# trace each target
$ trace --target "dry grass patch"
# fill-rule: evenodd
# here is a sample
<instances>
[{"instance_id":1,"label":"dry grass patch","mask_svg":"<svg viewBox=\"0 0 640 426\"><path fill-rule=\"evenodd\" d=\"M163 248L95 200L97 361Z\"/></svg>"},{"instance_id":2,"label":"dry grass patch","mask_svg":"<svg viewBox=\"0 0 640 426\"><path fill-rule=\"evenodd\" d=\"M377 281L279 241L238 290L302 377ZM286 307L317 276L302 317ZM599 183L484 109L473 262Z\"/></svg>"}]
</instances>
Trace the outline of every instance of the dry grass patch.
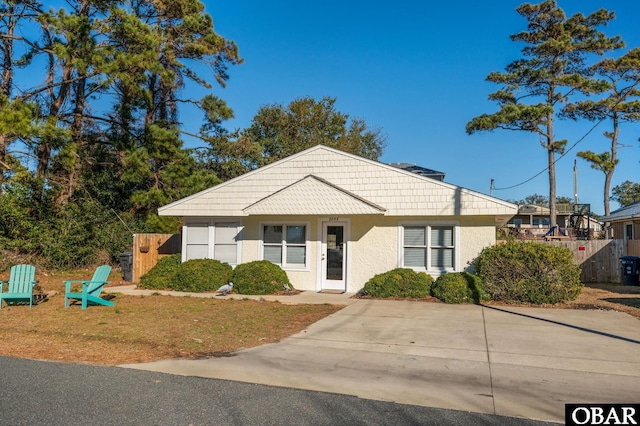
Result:
<instances>
[{"instance_id":1,"label":"dry grass patch","mask_svg":"<svg viewBox=\"0 0 640 426\"><path fill-rule=\"evenodd\" d=\"M571 309L594 310L611 310L625 313L640 319L640 286L626 286L610 284L588 284L583 287L581 294L574 301L570 301L553 305L533 305L529 304L520 306L537 307L553 309ZM497 302L484 302L489 305L506 305L505 303Z\"/></svg>"},{"instance_id":2,"label":"dry grass patch","mask_svg":"<svg viewBox=\"0 0 640 426\"><path fill-rule=\"evenodd\" d=\"M626 313L640 319L640 286L627 286L608 284L589 284L584 287L582 292L575 301L567 303L568 307L578 309L592 309L613 310Z\"/></svg>"},{"instance_id":3,"label":"dry grass patch","mask_svg":"<svg viewBox=\"0 0 640 426\"><path fill-rule=\"evenodd\" d=\"M0 355L49 360L110 365L144 362L172 358L191 358L226 355L240 349L276 342L305 329L311 324L339 310L341 306L325 305L284 305L277 302L262 302L246 300L228 300L162 296L135 297L117 294L114 307L92 306L83 311L79 304L64 309L64 279L89 279L94 271L76 271L68 273L37 274L42 292L58 292L31 309L27 306L4 306L0 312Z\"/></svg>"},{"instance_id":4,"label":"dry grass patch","mask_svg":"<svg viewBox=\"0 0 640 426\"><path fill-rule=\"evenodd\" d=\"M92 269L66 272L37 272L36 278L40 281L38 291L51 294L47 300L30 309L26 306L4 306L0 312L0 355L47 360L111 365L144 362L173 358L193 358L215 356L227 356L240 349L276 342L303 330L313 323L339 310L342 306L326 305L284 305L276 302L160 296L141 297L116 295L114 307L93 306L83 311L78 304L64 310L64 279L89 279L93 273ZM575 301L546 307L550 308L603 309L625 312L640 319L640 287L589 284ZM111 277L115 285L119 284L120 276L116 270ZM0 279L8 279L8 273L0 274ZM433 297L421 301L434 302Z\"/></svg>"}]
</instances>

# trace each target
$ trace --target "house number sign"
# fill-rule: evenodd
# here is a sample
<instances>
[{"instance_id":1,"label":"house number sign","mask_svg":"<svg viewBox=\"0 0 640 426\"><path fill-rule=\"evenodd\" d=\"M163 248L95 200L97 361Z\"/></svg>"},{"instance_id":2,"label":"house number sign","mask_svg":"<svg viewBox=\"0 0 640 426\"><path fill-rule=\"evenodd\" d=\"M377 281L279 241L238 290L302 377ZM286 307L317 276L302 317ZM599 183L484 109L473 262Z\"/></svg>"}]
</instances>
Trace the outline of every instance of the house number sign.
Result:
<instances>
[{"instance_id":1,"label":"house number sign","mask_svg":"<svg viewBox=\"0 0 640 426\"><path fill-rule=\"evenodd\" d=\"M339 217L330 217L329 220L331 222L335 221L339 221Z\"/></svg>"}]
</instances>

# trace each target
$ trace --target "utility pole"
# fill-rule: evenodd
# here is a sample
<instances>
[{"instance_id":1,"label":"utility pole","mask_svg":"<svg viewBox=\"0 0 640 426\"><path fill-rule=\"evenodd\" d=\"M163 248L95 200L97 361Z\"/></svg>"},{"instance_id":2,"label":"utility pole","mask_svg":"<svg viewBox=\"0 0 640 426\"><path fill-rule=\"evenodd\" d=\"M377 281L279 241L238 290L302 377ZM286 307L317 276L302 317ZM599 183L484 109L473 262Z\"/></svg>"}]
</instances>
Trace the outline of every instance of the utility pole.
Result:
<instances>
[{"instance_id":1,"label":"utility pole","mask_svg":"<svg viewBox=\"0 0 640 426\"><path fill-rule=\"evenodd\" d=\"M577 206L578 204L578 192L577 173L577 161L578 160L574 159L574 170L573 168L574 174L574 205Z\"/></svg>"}]
</instances>

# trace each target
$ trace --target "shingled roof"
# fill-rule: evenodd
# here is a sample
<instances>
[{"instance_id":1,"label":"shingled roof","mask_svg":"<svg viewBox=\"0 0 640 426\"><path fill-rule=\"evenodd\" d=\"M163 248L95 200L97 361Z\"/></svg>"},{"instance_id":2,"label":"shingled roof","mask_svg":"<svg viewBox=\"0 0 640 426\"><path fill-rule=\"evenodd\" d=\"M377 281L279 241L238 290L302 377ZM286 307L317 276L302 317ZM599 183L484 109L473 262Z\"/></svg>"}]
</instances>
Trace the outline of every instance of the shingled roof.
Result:
<instances>
[{"instance_id":1,"label":"shingled roof","mask_svg":"<svg viewBox=\"0 0 640 426\"><path fill-rule=\"evenodd\" d=\"M601 217L599 220L603 222L610 222L631 219L640 219L640 201L619 209L611 213L607 216Z\"/></svg>"}]
</instances>

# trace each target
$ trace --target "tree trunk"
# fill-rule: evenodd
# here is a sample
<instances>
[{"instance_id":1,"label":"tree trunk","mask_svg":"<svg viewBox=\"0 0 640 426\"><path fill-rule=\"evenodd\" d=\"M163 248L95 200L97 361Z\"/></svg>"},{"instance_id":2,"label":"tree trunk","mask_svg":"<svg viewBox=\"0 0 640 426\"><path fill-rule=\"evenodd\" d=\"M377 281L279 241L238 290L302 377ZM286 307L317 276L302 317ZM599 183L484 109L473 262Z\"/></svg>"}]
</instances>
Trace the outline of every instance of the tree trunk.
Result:
<instances>
[{"instance_id":1,"label":"tree trunk","mask_svg":"<svg viewBox=\"0 0 640 426\"><path fill-rule=\"evenodd\" d=\"M546 134L547 141L549 177L549 199L550 221L550 229L557 225L556 190L555 156L555 147L553 129L553 113L549 113L547 117L547 136ZM549 99L553 99L553 91L552 89Z\"/></svg>"},{"instance_id":2,"label":"tree trunk","mask_svg":"<svg viewBox=\"0 0 640 426\"><path fill-rule=\"evenodd\" d=\"M0 108L2 108L2 103L8 103L11 97L11 90L13 82L13 36L15 27L14 12L14 6L7 3L7 18L6 33L7 37L2 38L3 69L2 76L2 80L0 90ZM0 134L0 192L5 179L5 169L9 171L9 167L6 162L6 153L8 145L10 141L6 134Z\"/></svg>"},{"instance_id":3,"label":"tree trunk","mask_svg":"<svg viewBox=\"0 0 640 426\"><path fill-rule=\"evenodd\" d=\"M65 205L74 194L78 183L78 179L82 166L80 159L79 154L85 144L83 131L84 117L84 113L86 101L86 71L79 72L77 81L74 82L75 93L73 117L73 121L71 125L71 136L74 149L74 159L68 169L63 170L62 174L66 172L66 176L61 176L61 184L63 186L56 200L56 205ZM89 1L86 0L81 2L81 6L77 14L87 19L87 25L82 26L82 31L78 34L77 43L78 43L76 53L79 57L89 59L91 53L88 48L89 42Z\"/></svg>"},{"instance_id":4,"label":"tree trunk","mask_svg":"<svg viewBox=\"0 0 640 426\"><path fill-rule=\"evenodd\" d=\"M603 199L604 203L604 215L607 216L610 214L610 189L613 175L615 170L617 158L617 148L619 133L619 120L618 113L614 111L612 119L613 125L613 133L611 137L611 167L605 172L605 179ZM605 227L607 234L607 238L612 238L613 229L611 227L609 222L605 223Z\"/></svg>"},{"instance_id":5,"label":"tree trunk","mask_svg":"<svg viewBox=\"0 0 640 426\"><path fill-rule=\"evenodd\" d=\"M54 93L53 84L56 63L54 57L50 54L48 76L48 82L51 86L49 91L50 95L50 105L47 120L53 120L58 121L60 110L69 93L69 80L71 79L73 71L72 67L68 63L64 66L60 84L57 95ZM45 134L37 150L37 159L36 178L44 179L46 177L53 147L53 142L49 136Z\"/></svg>"},{"instance_id":6,"label":"tree trunk","mask_svg":"<svg viewBox=\"0 0 640 426\"><path fill-rule=\"evenodd\" d=\"M66 176L61 176L60 183L64 186L56 199L56 206L65 205L74 194L78 184L79 184L78 177L81 171L82 165L79 153L85 144L83 137L84 112L86 99L86 77L82 77L75 83L76 89L74 115L74 119L71 127L72 133L72 142L75 147L73 163L66 172Z\"/></svg>"}]
</instances>

